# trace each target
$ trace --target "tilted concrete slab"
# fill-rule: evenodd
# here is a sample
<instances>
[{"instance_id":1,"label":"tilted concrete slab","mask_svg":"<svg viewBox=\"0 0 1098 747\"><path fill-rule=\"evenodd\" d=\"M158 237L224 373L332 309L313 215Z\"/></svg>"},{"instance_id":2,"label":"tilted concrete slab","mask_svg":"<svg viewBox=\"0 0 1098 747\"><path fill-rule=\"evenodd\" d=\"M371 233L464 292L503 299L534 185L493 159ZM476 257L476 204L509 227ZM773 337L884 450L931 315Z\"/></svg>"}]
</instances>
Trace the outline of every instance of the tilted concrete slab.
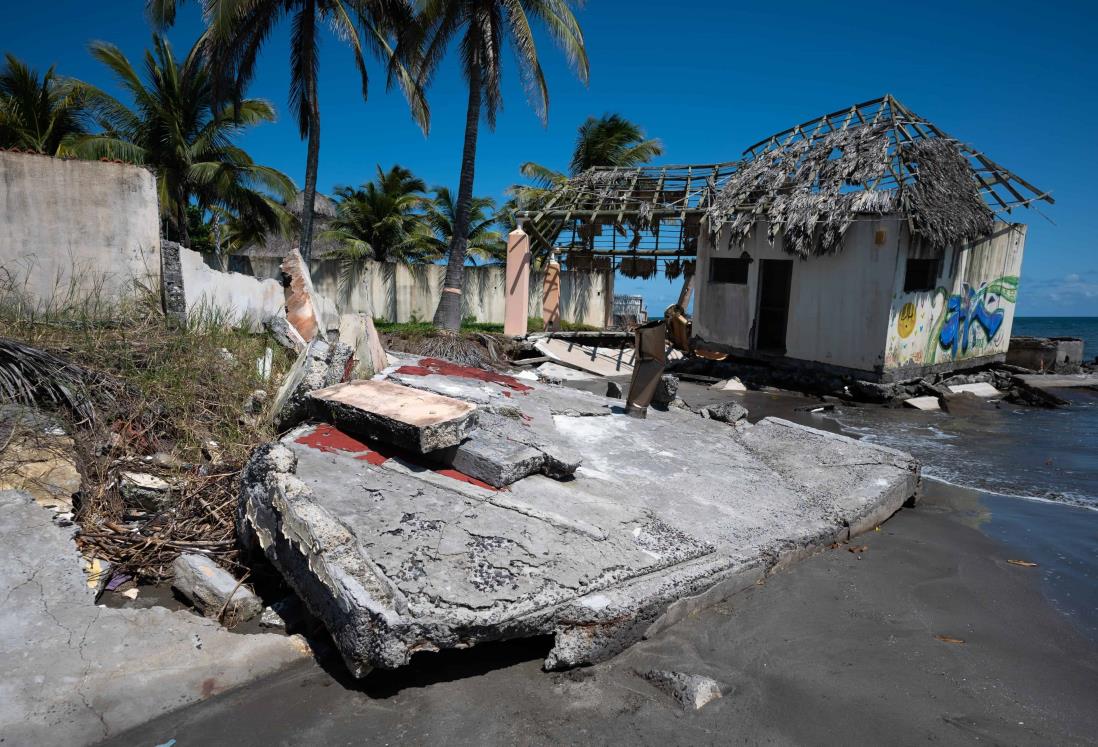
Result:
<instances>
[{"instance_id":1,"label":"tilted concrete slab","mask_svg":"<svg viewBox=\"0 0 1098 747\"><path fill-rule=\"evenodd\" d=\"M406 384L477 402L483 408L517 407L531 422L551 420L554 432L582 451L582 463L568 481L534 474L498 492L457 473L384 453L385 447L356 441L329 425L304 426L256 453L245 472L241 522L313 611L328 626L351 671L360 676L373 667L400 667L417 651L470 646L482 641L543 634L556 636L545 666L559 668L600 661L703 606L751 585L771 569L882 522L916 493L918 462L904 453L770 418L752 426L733 427L674 407L639 421L624 415L619 402L560 387L530 386L509 377L449 368L406 361L386 374Z\"/></svg>"},{"instance_id":2,"label":"tilted concrete slab","mask_svg":"<svg viewBox=\"0 0 1098 747\"><path fill-rule=\"evenodd\" d=\"M331 420L356 433L421 453L455 446L462 441L475 424L476 404L386 381L356 380L313 391L309 396L314 402L327 409Z\"/></svg>"},{"instance_id":3,"label":"tilted concrete slab","mask_svg":"<svg viewBox=\"0 0 1098 747\"><path fill-rule=\"evenodd\" d=\"M952 385L948 387L951 392L955 394L971 393L976 396L983 397L991 397L1002 396L1003 393L987 382L978 382L966 384Z\"/></svg>"},{"instance_id":4,"label":"tilted concrete slab","mask_svg":"<svg viewBox=\"0 0 1098 747\"><path fill-rule=\"evenodd\" d=\"M51 511L38 507L26 493L0 490L0 600L0 742L6 745L55 744L73 746L92 744L172 710L257 679L310 656L307 644L297 636L236 634L190 612L161 609L119 609L96 606L69 529L54 524Z\"/></svg>"}]
</instances>

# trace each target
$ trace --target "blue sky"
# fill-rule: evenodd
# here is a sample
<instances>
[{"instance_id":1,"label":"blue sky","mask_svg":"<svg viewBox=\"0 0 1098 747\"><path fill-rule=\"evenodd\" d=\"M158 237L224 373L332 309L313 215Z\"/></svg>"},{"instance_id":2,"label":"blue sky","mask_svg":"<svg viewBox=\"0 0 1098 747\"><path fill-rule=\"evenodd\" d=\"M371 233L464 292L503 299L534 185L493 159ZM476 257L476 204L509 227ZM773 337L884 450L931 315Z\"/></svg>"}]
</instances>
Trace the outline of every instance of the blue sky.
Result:
<instances>
[{"instance_id":1,"label":"blue sky","mask_svg":"<svg viewBox=\"0 0 1098 747\"><path fill-rule=\"evenodd\" d=\"M1030 224L1018 311L1025 315L1098 315L1098 241L1092 221L1098 156L1093 141L1098 102L1092 91L1098 72L1093 36L1098 29L1098 3L1062 1L1048 3L972 0L900 5L871 2L696 3L592 0L579 12L591 62L591 84L581 85L547 38L539 44L551 89L550 123L544 128L528 105L512 64L505 90L505 107L494 133L482 129L475 191L498 198L518 178L517 165L528 160L565 168L578 124L589 115L615 111L637 122L665 144L664 162L733 161L743 148L774 132L829 111L891 92L911 108L1055 196L1057 205L1026 212L1016 218ZM321 58L322 139L320 189L369 180L376 164L402 163L432 184L457 184L466 92L453 64L444 68L429 94L434 124L428 138L417 130L400 95L385 92L382 70L374 64L369 102L363 103L349 53L328 34ZM110 88L111 77L87 55L87 44L96 38L116 43L133 59L139 58L151 38L141 0L56 0L44 4L15 3L6 9L0 45L41 70L54 63L59 71ZM250 132L241 142L258 160L281 169L302 184L305 152L287 107L287 27L271 37L250 95L268 98L280 109L280 122ZM644 292L651 310L660 311L677 296L677 285L662 279L641 282L618 279L617 292ZM181 57L196 37L200 24L196 0L191 0L170 36Z\"/></svg>"}]
</instances>

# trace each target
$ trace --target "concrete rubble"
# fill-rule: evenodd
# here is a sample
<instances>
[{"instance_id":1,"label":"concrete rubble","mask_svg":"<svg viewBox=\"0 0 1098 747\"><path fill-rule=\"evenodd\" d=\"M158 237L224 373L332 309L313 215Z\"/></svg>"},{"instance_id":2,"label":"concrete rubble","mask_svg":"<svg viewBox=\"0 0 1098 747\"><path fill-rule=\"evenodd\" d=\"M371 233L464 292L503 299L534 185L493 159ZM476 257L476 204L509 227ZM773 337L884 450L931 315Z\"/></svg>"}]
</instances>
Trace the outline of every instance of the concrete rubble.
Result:
<instances>
[{"instance_id":1,"label":"concrete rubble","mask_svg":"<svg viewBox=\"0 0 1098 747\"><path fill-rule=\"evenodd\" d=\"M637 674L658 688L674 697L685 710L699 710L712 701L722 697L720 685L711 678L693 674L662 670L651 670Z\"/></svg>"},{"instance_id":2,"label":"concrete rubble","mask_svg":"<svg viewBox=\"0 0 1098 747\"><path fill-rule=\"evenodd\" d=\"M405 666L415 652L472 646L483 641L549 634L556 640L544 666L559 669L601 661L702 607L750 586L772 570L831 543L877 526L916 494L918 462L900 452L771 418L734 428L678 408L650 412L647 421L625 417L621 401L428 358L408 358L375 378L476 405L478 421L463 441L447 450L403 449L338 423L306 423L255 452L244 473L237 528L247 543L262 551L330 632L350 671L360 677L373 669Z\"/></svg>"},{"instance_id":3,"label":"concrete rubble","mask_svg":"<svg viewBox=\"0 0 1098 747\"><path fill-rule=\"evenodd\" d=\"M346 431L422 454L456 446L462 442L476 424L476 406L453 398L385 381L358 380L324 388L310 393L309 397L316 408L322 411L327 421L337 424Z\"/></svg>"},{"instance_id":4,"label":"concrete rubble","mask_svg":"<svg viewBox=\"0 0 1098 747\"><path fill-rule=\"evenodd\" d=\"M51 515L24 492L0 490L0 599L0 669L5 673L0 686L0 739L5 745L56 744L76 746L95 743L166 712L250 682L307 658L311 653L303 640L297 636L236 634L188 611L170 611L159 606L146 609L108 608L95 604L95 589L90 587L72 536L75 527L59 527Z\"/></svg>"},{"instance_id":5,"label":"concrete rubble","mask_svg":"<svg viewBox=\"0 0 1098 747\"><path fill-rule=\"evenodd\" d=\"M230 627L240 622L248 621L263 611L264 605L252 590L204 555L185 553L176 558L172 565L173 574L172 587L181 594L206 616L224 623Z\"/></svg>"},{"instance_id":6,"label":"concrete rubble","mask_svg":"<svg viewBox=\"0 0 1098 747\"><path fill-rule=\"evenodd\" d=\"M271 410L271 416L276 427L280 430L285 430L309 416L311 403L308 395L313 391L345 381L350 377L349 365L354 354L349 346L340 342L332 344L316 338L302 351L285 377L275 397Z\"/></svg>"},{"instance_id":7,"label":"concrete rubble","mask_svg":"<svg viewBox=\"0 0 1098 747\"><path fill-rule=\"evenodd\" d=\"M728 401L702 408L698 413L704 418L711 419L726 423L733 424L743 421L748 417L748 410L744 407L736 402Z\"/></svg>"}]
</instances>

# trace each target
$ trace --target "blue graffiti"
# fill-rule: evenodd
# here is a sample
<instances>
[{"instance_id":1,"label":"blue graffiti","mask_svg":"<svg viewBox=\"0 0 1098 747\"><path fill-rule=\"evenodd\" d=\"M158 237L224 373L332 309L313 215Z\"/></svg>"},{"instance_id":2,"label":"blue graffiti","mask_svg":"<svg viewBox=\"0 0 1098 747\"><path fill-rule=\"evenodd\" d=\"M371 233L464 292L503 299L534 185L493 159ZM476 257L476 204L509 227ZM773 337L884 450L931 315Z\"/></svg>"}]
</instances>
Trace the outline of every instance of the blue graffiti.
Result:
<instances>
[{"instance_id":1,"label":"blue graffiti","mask_svg":"<svg viewBox=\"0 0 1098 747\"><path fill-rule=\"evenodd\" d=\"M959 346L962 353L967 353L970 342L970 335L973 322L977 323L983 330L987 340L993 339L1003 323L1005 313L1003 309L988 310L985 306L985 301L995 304L996 296L987 294L986 284L976 291L966 283L963 287L962 293L953 295L948 298L947 317L940 331L939 342L943 348L951 348L953 357L957 356Z\"/></svg>"}]
</instances>

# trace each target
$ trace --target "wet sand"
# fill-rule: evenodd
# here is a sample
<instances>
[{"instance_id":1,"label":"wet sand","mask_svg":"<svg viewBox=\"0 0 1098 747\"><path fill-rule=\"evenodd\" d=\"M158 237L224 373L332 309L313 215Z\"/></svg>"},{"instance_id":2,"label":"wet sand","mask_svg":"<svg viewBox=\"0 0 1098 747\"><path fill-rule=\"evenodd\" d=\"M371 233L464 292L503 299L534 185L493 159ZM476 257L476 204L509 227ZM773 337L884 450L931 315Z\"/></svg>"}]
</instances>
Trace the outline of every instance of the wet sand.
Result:
<instances>
[{"instance_id":1,"label":"wet sand","mask_svg":"<svg viewBox=\"0 0 1098 747\"><path fill-rule=\"evenodd\" d=\"M549 641L519 641L442 654L420 654L405 671L373 673L361 683L350 680L333 660L300 666L249 688L222 695L152 722L109 743L155 745L176 738L176 745L385 744L558 744L562 743L727 744L919 743L1086 744L1098 738L1098 648L1050 604L1042 588L1042 569L1007 564L1028 549L991 538L975 527L995 522L981 494L929 482L919 508L903 510L879 529L852 543L868 549L854 554L846 546L822 552L724 603L705 610L604 664L566 673L543 673L540 666ZM726 696L697 712L687 712L633 673L653 667L704 674L720 681Z\"/></svg>"}]
</instances>

